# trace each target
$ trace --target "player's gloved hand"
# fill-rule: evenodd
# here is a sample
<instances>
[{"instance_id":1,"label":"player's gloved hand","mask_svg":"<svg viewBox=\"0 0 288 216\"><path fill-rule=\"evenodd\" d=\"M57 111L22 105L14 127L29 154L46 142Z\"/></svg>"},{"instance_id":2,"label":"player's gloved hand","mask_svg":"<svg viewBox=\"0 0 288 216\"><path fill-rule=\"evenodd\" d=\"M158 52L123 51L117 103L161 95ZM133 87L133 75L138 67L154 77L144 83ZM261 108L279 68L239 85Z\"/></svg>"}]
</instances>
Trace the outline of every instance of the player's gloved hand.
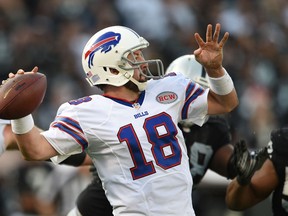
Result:
<instances>
[{"instance_id":1,"label":"player's gloved hand","mask_svg":"<svg viewBox=\"0 0 288 216\"><path fill-rule=\"evenodd\" d=\"M266 147L265 147L257 151L253 154L253 158L255 158L256 162L256 170L260 169L265 161L266 159L270 157L268 152L268 148Z\"/></svg>"},{"instance_id":2,"label":"player's gloved hand","mask_svg":"<svg viewBox=\"0 0 288 216\"><path fill-rule=\"evenodd\" d=\"M235 158L235 165L237 172L237 180L240 185L245 185L249 184L252 177L256 170L258 170L262 166L264 162L268 157L267 149L266 147L257 152L254 153L256 154L251 154L247 148L246 142L243 139L235 144L234 150Z\"/></svg>"}]
</instances>

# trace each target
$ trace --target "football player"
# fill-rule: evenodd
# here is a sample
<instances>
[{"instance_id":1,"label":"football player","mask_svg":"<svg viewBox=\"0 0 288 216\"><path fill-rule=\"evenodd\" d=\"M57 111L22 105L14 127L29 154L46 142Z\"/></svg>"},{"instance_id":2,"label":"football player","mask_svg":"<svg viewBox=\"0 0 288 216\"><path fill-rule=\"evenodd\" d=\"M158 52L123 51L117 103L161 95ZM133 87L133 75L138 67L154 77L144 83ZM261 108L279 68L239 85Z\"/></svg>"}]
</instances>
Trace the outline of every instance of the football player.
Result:
<instances>
[{"instance_id":1,"label":"football player","mask_svg":"<svg viewBox=\"0 0 288 216\"><path fill-rule=\"evenodd\" d=\"M232 180L227 187L226 200L227 206L231 209L237 211L242 211L253 206L267 198L272 192L272 210L274 216L288 216L288 150L287 146L288 142L288 127L281 128L271 131L271 140L268 144L267 148L263 149L262 156L257 160L263 160L265 161L262 167L254 173L247 175L246 171L243 168L242 160L237 163L237 177ZM246 145L244 139L237 144L243 146L242 148L245 152L245 147Z\"/></svg>"},{"instance_id":2,"label":"football player","mask_svg":"<svg viewBox=\"0 0 288 216\"><path fill-rule=\"evenodd\" d=\"M229 178L233 178L236 176L234 150L233 146L231 143L231 135L229 125L225 117L223 116L210 116L207 122L201 127L188 120L181 121L178 126L180 127L183 133L188 151L190 168L193 179L193 186L195 187L202 179L209 168L222 176ZM84 191L82 191L77 200L76 207L67 215L72 216L91 216L95 215L100 216L112 216L112 208L106 197L99 178L96 169L93 165L90 170L93 171L94 180L87 187ZM206 73L202 65L196 61L194 55L184 55L174 60L169 66L166 71L166 74L173 73L182 73L188 78L199 84L205 88L209 88L209 84ZM73 162L78 157L77 161L79 166L86 156L83 154L78 156L74 155L68 159ZM63 161L62 163L67 163L67 161Z\"/></svg>"},{"instance_id":3,"label":"football player","mask_svg":"<svg viewBox=\"0 0 288 216\"><path fill-rule=\"evenodd\" d=\"M231 135L229 125L225 116L210 116L207 122L201 127L188 120L180 121L179 126L183 133L188 151L190 164L190 169L193 179L193 185L194 187L199 183L206 173L207 169L210 169L221 175L230 179L236 177L234 150L233 146L231 143ZM106 197L95 167L93 166L91 169L95 178L91 184L81 193L77 200L76 208L70 212L69 216L76 215L91 216L95 213L100 216L108 216L112 215L112 209ZM196 61L194 55L184 55L174 60L169 66L166 71L166 74L173 73L182 73L187 77L198 83L205 88L209 88L209 85L206 72L201 64ZM70 158L73 162L76 156L75 155ZM86 156L82 155L83 161ZM79 164L81 164L81 160L79 160ZM63 163L67 163L67 161L63 161ZM79 159L82 156L78 155Z\"/></svg>"},{"instance_id":4,"label":"football player","mask_svg":"<svg viewBox=\"0 0 288 216\"><path fill-rule=\"evenodd\" d=\"M181 121L179 125L183 132L189 155L191 173L193 178L194 186L198 184L204 176L208 168L223 176L229 178L233 178L236 176L235 163L235 156L232 143L231 145L231 136L228 123L224 116L210 116L207 122L201 127L190 122L189 120ZM107 216L112 215L112 208L106 197L95 167L91 165L91 171L93 174L94 178L90 185L79 195L77 202L77 207L70 212L69 215L80 215L87 216L92 215ZM209 88L209 84L207 79L207 75L202 65L197 62L194 55L185 55L178 58L172 62L166 71L166 74L173 72L182 73L187 77L198 83L205 88ZM85 152L81 153L82 154L73 155L60 163L75 166L79 166L85 164L89 164L89 158ZM247 150L242 152L243 155L248 152ZM6 120L4 124L8 123ZM10 133L9 136L14 135Z\"/></svg>"},{"instance_id":5,"label":"football player","mask_svg":"<svg viewBox=\"0 0 288 216\"><path fill-rule=\"evenodd\" d=\"M250 167L250 162L247 147L245 150L235 149L231 143L231 136L228 123L225 116L210 116L207 122L201 127L192 123L189 120L181 121L178 126L182 129L189 155L190 168L193 179L193 186L195 186L199 183L206 173L207 169L211 169L217 173L230 179L236 176L235 160L248 162L244 166L248 171L257 164L255 158L250 160L254 161L254 165ZM77 200L76 207L68 215L79 215L88 216L92 215L103 216L112 216L112 207L107 199L100 180L98 176L96 168L92 164L91 171L94 177L93 180L84 191L82 191ZM194 55L185 55L178 58L172 62L166 71L166 74L173 72L184 74L187 77L198 83L205 88L209 88L209 84L206 73L202 65L197 62ZM89 164L89 158L85 152L81 153L82 154L73 155L60 163L75 166L80 166L84 164ZM13 136L10 128L10 134L6 132L6 135ZM5 121L4 124L10 124L9 122ZM236 152L238 157L236 160ZM238 144L236 147L240 147Z\"/></svg>"},{"instance_id":6,"label":"football player","mask_svg":"<svg viewBox=\"0 0 288 216\"><path fill-rule=\"evenodd\" d=\"M231 136L228 123L224 116L210 116L207 122L201 127L188 120L184 120L179 123L179 126L183 133L188 151L190 164L190 169L193 179L193 186L195 186L201 181L207 170L209 168L219 174L228 178L234 178L236 173L234 163L233 146L231 143ZM112 216L112 207L107 199L100 180L97 173L95 166L91 166L91 171L94 177L91 183L79 196L77 200L77 207L68 214L71 215L79 215L88 216L92 215L105 216ZM166 71L166 74L173 73L181 73L205 88L209 88L209 85L206 72L201 64L197 62L194 55L185 55L178 58L172 62ZM89 158L85 152L81 153L82 154L73 155L60 163L62 164L66 164L74 166L78 166L89 163Z\"/></svg>"},{"instance_id":7,"label":"football player","mask_svg":"<svg viewBox=\"0 0 288 216\"><path fill-rule=\"evenodd\" d=\"M101 30L91 37L84 48L82 56L82 64L89 83L93 86L97 86L103 90L103 95L92 95L68 102L61 105L54 120L47 131L41 132L35 127L32 115L11 121L12 130L16 137L19 148L26 160L46 160L53 157L54 161L59 162L66 159L70 155L86 152L92 160L96 168L106 195L113 208L113 215L179 215L180 211L184 215L194 215L191 193L193 184L189 167L189 160L183 135L177 124L182 120L189 118L195 124L201 125L207 120L208 115L228 113L238 105L238 99L232 79L222 66L223 56L223 47L229 35L227 32L219 42L220 24L217 24L213 35L212 30L212 25L208 24L205 42L197 32L195 38L199 46L194 52L196 59L204 66L209 78L210 88L206 89L179 74L170 74L164 77L163 66L161 60L145 60L143 52L150 44L131 29L121 26L112 26ZM151 73L148 66L155 64L157 73ZM20 75L25 72L20 69L16 72ZM31 71L37 73L38 68L36 67ZM9 74L10 79L16 74Z\"/></svg>"}]
</instances>

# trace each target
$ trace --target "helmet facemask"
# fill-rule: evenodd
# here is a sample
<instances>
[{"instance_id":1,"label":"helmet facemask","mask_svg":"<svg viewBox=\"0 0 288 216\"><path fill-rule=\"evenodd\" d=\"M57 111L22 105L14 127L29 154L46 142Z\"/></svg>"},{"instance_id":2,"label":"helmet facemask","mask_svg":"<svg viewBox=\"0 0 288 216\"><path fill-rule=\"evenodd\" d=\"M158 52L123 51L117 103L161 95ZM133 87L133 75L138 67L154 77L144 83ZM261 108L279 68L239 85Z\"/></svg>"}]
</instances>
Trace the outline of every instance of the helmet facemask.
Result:
<instances>
[{"instance_id":1,"label":"helmet facemask","mask_svg":"<svg viewBox=\"0 0 288 216\"><path fill-rule=\"evenodd\" d=\"M146 86L146 82L142 82L135 79L133 77L135 70L138 70L140 74L146 78L146 81L150 79L159 79L164 77L164 67L162 61L158 59L149 60L145 60L139 61L134 53L138 50L143 51L143 47L141 46L137 46L130 49L129 49L124 52L121 58L121 63L117 66L120 68L119 72L121 73L128 79L138 86L140 92L144 90ZM143 65L146 64L147 66L143 71ZM143 59L146 59L143 57L142 55ZM130 58L127 57L129 56Z\"/></svg>"},{"instance_id":2,"label":"helmet facemask","mask_svg":"<svg viewBox=\"0 0 288 216\"><path fill-rule=\"evenodd\" d=\"M164 67L162 61L158 59L149 60L141 61L137 61L137 60L134 54L134 51L138 49L128 49L123 55L120 61L124 63L120 65L119 64L119 68L126 71L129 70L133 70L138 69L143 76L149 79L156 79L163 78L164 76ZM141 65L144 65L142 64L147 64L147 66L145 70L145 72L141 69ZM130 54L131 57L132 55L132 60L127 57Z\"/></svg>"}]
</instances>

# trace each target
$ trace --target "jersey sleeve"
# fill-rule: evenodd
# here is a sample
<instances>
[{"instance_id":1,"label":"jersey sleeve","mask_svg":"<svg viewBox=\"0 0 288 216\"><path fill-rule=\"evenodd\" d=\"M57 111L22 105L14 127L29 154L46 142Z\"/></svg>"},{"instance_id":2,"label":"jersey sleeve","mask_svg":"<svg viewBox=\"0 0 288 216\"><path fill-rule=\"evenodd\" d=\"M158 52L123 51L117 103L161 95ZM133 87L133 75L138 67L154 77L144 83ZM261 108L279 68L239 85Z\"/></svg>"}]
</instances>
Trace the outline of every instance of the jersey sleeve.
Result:
<instances>
[{"instance_id":1,"label":"jersey sleeve","mask_svg":"<svg viewBox=\"0 0 288 216\"><path fill-rule=\"evenodd\" d=\"M202 126L208 119L208 114L207 116L208 110L208 94L209 90L208 89L204 89L198 84L193 82L189 82L187 85L185 92L185 102L182 109L181 116L182 120L188 119L195 124Z\"/></svg>"},{"instance_id":2,"label":"jersey sleeve","mask_svg":"<svg viewBox=\"0 0 288 216\"><path fill-rule=\"evenodd\" d=\"M57 114L54 120L50 125L48 130L41 133L53 147L60 155L50 159L55 163L59 163L66 159L71 155L77 154L82 152L87 146L88 142L82 129L77 117L77 112L74 107L66 103L61 105L57 112Z\"/></svg>"}]
</instances>

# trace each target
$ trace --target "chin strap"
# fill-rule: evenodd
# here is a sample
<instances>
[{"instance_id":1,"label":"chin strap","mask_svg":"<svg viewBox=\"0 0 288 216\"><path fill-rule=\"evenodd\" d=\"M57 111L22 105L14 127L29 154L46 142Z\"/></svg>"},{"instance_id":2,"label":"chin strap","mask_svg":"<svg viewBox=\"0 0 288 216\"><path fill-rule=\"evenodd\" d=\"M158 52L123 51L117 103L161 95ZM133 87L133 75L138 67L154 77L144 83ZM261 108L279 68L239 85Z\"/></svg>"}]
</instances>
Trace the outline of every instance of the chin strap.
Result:
<instances>
[{"instance_id":1,"label":"chin strap","mask_svg":"<svg viewBox=\"0 0 288 216\"><path fill-rule=\"evenodd\" d=\"M135 84L135 86L136 84L139 90L140 91L144 91L145 90L147 86L147 82L140 82L135 79L134 79L132 76L129 80Z\"/></svg>"},{"instance_id":2,"label":"chin strap","mask_svg":"<svg viewBox=\"0 0 288 216\"><path fill-rule=\"evenodd\" d=\"M123 76L132 82L138 87L139 91L144 91L146 89L147 83L148 82L140 82L135 79L134 79L132 75L126 72L122 74L125 75Z\"/></svg>"}]
</instances>

